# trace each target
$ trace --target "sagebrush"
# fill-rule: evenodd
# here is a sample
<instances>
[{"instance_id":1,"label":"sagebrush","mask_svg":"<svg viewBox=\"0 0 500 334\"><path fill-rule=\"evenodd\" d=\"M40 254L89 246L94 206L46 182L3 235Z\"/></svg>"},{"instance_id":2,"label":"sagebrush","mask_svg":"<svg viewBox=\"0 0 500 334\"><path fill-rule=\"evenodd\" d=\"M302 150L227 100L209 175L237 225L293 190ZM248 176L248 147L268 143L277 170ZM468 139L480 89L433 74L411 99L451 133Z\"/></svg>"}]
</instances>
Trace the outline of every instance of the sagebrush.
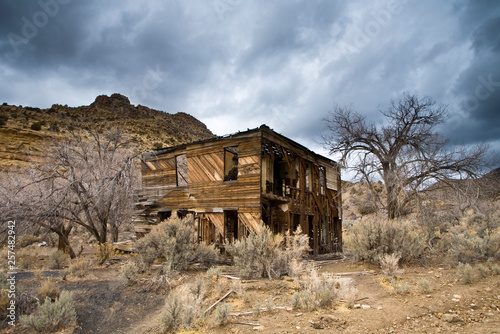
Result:
<instances>
[{"instance_id":1,"label":"sagebrush","mask_svg":"<svg viewBox=\"0 0 500 334\"><path fill-rule=\"evenodd\" d=\"M426 244L425 236L423 235L414 222L402 219L389 220L381 217L374 217L362 221L355 224L350 232L349 243L347 246L358 259L365 260L378 264L386 254L394 254L398 256L402 264L423 257Z\"/></svg>"},{"instance_id":2,"label":"sagebrush","mask_svg":"<svg viewBox=\"0 0 500 334\"><path fill-rule=\"evenodd\" d=\"M189 289L185 289L178 292L171 292L166 298L163 312L160 319L161 330L165 333L171 333L176 331L181 327L189 329L195 326L197 321L202 315L201 308L202 292L197 296L190 292Z\"/></svg>"},{"instance_id":3,"label":"sagebrush","mask_svg":"<svg viewBox=\"0 0 500 334\"><path fill-rule=\"evenodd\" d=\"M203 244L196 244L194 236L194 228L192 219L189 216L183 219L172 218L155 227L150 233L136 243L136 248L144 264L148 266L152 264L156 259L162 259L164 262L164 272L168 273L174 271L184 271L191 263L200 263L204 265L209 266L217 260L217 253L214 247Z\"/></svg>"},{"instance_id":4,"label":"sagebrush","mask_svg":"<svg viewBox=\"0 0 500 334\"><path fill-rule=\"evenodd\" d=\"M466 216L462 217L459 223L450 227L447 232L443 234L442 240L440 244L442 250L447 252L452 263L471 263L482 262L491 259L496 260L500 259L500 216L497 214L489 214L487 215L474 215L470 217Z\"/></svg>"},{"instance_id":5,"label":"sagebrush","mask_svg":"<svg viewBox=\"0 0 500 334\"><path fill-rule=\"evenodd\" d=\"M304 268L299 261L310 249L308 243L308 237L302 233L300 226L292 235L288 232L284 237L278 234L273 234L268 226L264 226L257 232L251 232L249 236L244 240L238 240L225 245L226 250L233 258L234 264L240 275L248 278L263 277L267 277L271 279L274 277L279 277L284 274L295 276Z\"/></svg>"},{"instance_id":6,"label":"sagebrush","mask_svg":"<svg viewBox=\"0 0 500 334\"><path fill-rule=\"evenodd\" d=\"M67 266L69 261L68 260L68 256L63 252L59 250L57 250L52 252L49 256L49 268L52 269L61 269Z\"/></svg>"},{"instance_id":7,"label":"sagebrush","mask_svg":"<svg viewBox=\"0 0 500 334\"><path fill-rule=\"evenodd\" d=\"M62 291L59 298L58 298L53 302L48 296L42 305L41 304L35 314L21 317L21 322L26 326L38 332L53 332L75 325L77 317L76 311L73 305L73 301L71 293L67 291Z\"/></svg>"}]
</instances>

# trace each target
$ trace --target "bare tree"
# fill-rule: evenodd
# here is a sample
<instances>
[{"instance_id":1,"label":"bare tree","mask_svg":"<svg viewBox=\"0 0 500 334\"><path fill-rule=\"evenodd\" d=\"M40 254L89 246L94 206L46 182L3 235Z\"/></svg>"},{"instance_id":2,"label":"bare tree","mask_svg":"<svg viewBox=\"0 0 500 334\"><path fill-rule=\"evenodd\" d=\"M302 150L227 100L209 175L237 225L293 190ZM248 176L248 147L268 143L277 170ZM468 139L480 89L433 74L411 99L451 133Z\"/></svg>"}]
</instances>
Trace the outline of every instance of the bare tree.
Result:
<instances>
[{"instance_id":1,"label":"bare tree","mask_svg":"<svg viewBox=\"0 0 500 334\"><path fill-rule=\"evenodd\" d=\"M137 177L134 160L138 152L131 151L131 144L120 129L104 132L103 134L89 129L84 136L81 132L72 132L68 138L55 142L50 149L45 161L37 164L34 168L18 176L17 187L3 188L4 198L7 206L3 210L10 217L16 217L21 221L31 221L59 235L59 248L74 256L69 241L69 235L75 223L80 225L93 235L100 244L110 241L117 241L120 225L130 219L133 191ZM107 235L111 232L111 238Z\"/></svg>"},{"instance_id":2,"label":"bare tree","mask_svg":"<svg viewBox=\"0 0 500 334\"><path fill-rule=\"evenodd\" d=\"M480 145L470 148L449 146L447 139L436 133L436 127L444 122L447 112L445 107L437 105L430 97L420 98L414 95L404 94L399 100L392 100L387 110L381 111L383 122L379 124L367 121L365 117L349 108L335 107L331 114L325 119L327 131L322 138L331 153L341 152L343 165L348 165L363 179L367 182L373 193L386 210L390 219L401 216L408 212L410 205L422 189L432 181L456 178L473 177L480 172L487 149L487 145ZM385 187L385 198L380 198L380 194L373 190L373 185L376 180L383 180Z\"/></svg>"}]
</instances>

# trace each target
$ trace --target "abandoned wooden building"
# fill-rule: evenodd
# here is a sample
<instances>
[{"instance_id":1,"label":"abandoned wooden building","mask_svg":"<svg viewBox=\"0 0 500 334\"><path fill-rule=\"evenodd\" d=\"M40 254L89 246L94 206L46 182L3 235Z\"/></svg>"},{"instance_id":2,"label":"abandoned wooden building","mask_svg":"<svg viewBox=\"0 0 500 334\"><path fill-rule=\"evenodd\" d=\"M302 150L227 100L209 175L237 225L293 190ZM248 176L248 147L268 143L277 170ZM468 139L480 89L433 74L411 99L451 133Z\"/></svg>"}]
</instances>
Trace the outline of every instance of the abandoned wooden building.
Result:
<instances>
[{"instance_id":1,"label":"abandoned wooden building","mask_svg":"<svg viewBox=\"0 0 500 334\"><path fill-rule=\"evenodd\" d=\"M288 230L295 231L300 224L303 232L308 234L313 253L337 252L342 250L342 234L340 180L340 169L337 163L316 153L262 125L258 128L235 134L158 150L142 155L142 185L138 207L143 210L141 223L136 225L136 232L147 232L150 223L156 223L175 214L182 216L192 212L199 242L220 244L247 237L250 231L257 231L264 223L275 233L284 233Z\"/></svg>"}]
</instances>

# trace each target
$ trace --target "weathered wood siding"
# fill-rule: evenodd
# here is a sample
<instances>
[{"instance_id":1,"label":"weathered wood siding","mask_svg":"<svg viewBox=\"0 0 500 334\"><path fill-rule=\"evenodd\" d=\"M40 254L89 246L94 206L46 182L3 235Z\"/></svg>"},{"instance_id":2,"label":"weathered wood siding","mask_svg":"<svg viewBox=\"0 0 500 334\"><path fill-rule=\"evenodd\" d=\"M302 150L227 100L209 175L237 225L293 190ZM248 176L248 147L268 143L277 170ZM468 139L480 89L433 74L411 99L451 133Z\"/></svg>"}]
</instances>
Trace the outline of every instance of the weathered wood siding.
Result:
<instances>
[{"instance_id":1,"label":"weathered wood siding","mask_svg":"<svg viewBox=\"0 0 500 334\"><path fill-rule=\"evenodd\" d=\"M162 189L158 202L161 208L181 209L199 212L211 212L215 210L238 210L244 212L256 214L260 213L260 151L261 147L260 138L256 134L233 139L230 138L216 142L200 143L186 146L185 150L159 154L155 160L147 161L143 164L143 191L153 193L157 189ZM224 182L224 147L237 146L239 151L238 160L238 180ZM176 179L175 156L183 153L187 154L187 172L188 184L184 187L176 187Z\"/></svg>"}]
</instances>

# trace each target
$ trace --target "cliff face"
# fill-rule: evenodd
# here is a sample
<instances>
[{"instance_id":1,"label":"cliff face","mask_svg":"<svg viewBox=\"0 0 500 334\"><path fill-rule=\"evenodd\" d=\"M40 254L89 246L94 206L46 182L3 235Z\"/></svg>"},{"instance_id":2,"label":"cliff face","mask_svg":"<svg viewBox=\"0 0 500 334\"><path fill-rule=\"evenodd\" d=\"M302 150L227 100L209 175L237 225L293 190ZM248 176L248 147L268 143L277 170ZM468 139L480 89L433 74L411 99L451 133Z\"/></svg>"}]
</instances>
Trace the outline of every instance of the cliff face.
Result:
<instances>
[{"instance_id":1,"label":"cliff face","mask_svg":"<svg viewBox=\"0 0 500 334\"><path fill-rule=\"evenodd\" d=\"M189 114L183 113L171 114L140 105L136 106L132 105L127 97L119 94L112 94L111 96L101 95L97 97L93 103L87 106L71 107L56 104L46 110L34 107L13 106L5 104L0 106L0 170L24 165L33 161L43 160L49 142L63 138L68 135L69 130L78 129L88 129L99 130L117 126L123 128L140 146L143 151L148 151L155 148L164 147L210 138L214 136L204 124Z\"/></svg>"}]
</instances>

